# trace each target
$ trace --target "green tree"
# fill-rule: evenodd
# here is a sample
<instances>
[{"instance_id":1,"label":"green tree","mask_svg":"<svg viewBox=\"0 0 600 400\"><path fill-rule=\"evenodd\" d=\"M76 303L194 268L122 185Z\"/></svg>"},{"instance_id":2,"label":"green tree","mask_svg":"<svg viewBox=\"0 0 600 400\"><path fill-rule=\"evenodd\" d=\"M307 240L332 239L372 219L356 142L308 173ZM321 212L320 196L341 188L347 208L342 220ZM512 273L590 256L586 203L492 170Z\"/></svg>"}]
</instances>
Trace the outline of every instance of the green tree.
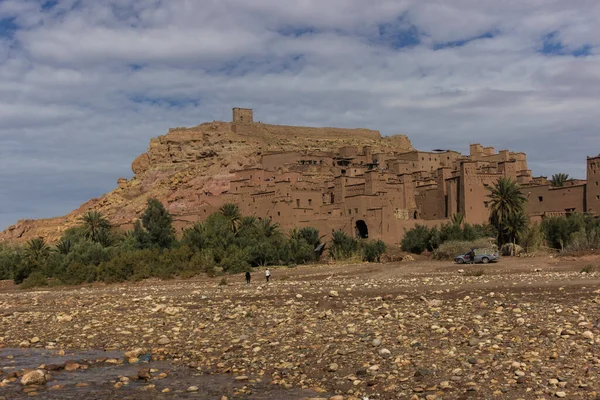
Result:
<instances>
[{"instance_id":1,"label":"green tree","mask_svg":"<svg viewBox=\"0 0 600 400\"><path fill-rule=\"evenodd\" d=\"M230 227L232 232L236 233L238 230L240 222L242 217L238 206L232 203L227 203L219 208L219 213L229 221Z\"/></svg>"},{"instance_id":2,"label":"green tree","mask_svg":"<svg viewBox=\"0 0 600 400\"><path fill-rule=\"evenodd\" d=\"M287 252L287 262L291 264L303 264L313 259L313 255L314 249L304 236L301 229L295 228L288 232L288 238L286 246Z\"/></svg>"},{"instance_id":3,"label":"green tree","mask_svg":"<svg viewBox=\"0 0 600 400\"><path fill-rule=\"evenodd\" d=\"M497 230L498 245L501 246L506 243L515 243L522 231L526 228L525 205L526 199L523 195L517 182L509 178L505 178L501 177L493 186L488 188L490 201L490 214L489 221Z\"/></svg>"},{"instance_id":4,"label":"green tree","mask_svg":"<svg viewBox=\"0 0 600 400\"><path fill-rule=\"evenodd\" d=\"M85 237L95 242L99 242L101 235L105 238L106 232L110 230L111 226L109 222L103 214L95 210L90 210L79 219L83 222L83 232Z\"/></svg>"},{"instance_id":5,"label":"green tree","mask_svg":"<svg viewBox=\"0 0 600 400\"><path fill-rule=\"evenodd\" d=\"M25 258L22 263L16 266L13 275L13 279L16 284L22 283L28 276L34 272L41 272L45 266L50 254L50 248L46 243L44 238L38 237L28 241L25 250Z\"/></svg>"},{"instance_id":6,"label":"green tree","mask_svg":"<svg viewBox=\"0 0 600 400\"><path fill-rule=\"evenodd\" d=\"M553 174L551 180L551 185L555 187L563 187L565 182L569 179L569 175L565 173L556 173L558 174Z\"/></svg>"},{"instance_id":7,"label":"green tree","mask_svg":"<svg viewBox=\"0 0 600 400\"><path fill-rule=\"evenodd\" d=\"M73 245L72 241L69 239L65 239L61 238L56 244L55 247L55 251L60 254L65 255L69 254L72 249Z\"/></svg>"},{"instance_id":8,"label":"green tree","mask_svg":"<svg viewBox=\"0 0 600 400\"><path fill-rule=\"evenodd\" d=\"M27 244L26 254L29 261L37 265L42 264L46 260L50 253L50 247L46 243L44 238L38 237L28 241Z\"/></svg>"},{"instance_id":9,"label":"green tree","mask_svg":"<svg viewBox=\"0 0 600 400\"><path fill-rule=\"evenodd\" d=\"M175 235L172 223L172 217L160 201L155 198L150 198L147 202L147 206L141 219L142 226L138 224L134 225L134 233L138 240L138 244L140 248L158 248L162 249L169 248L175 243Z\"/></svg>"}]
</instances>

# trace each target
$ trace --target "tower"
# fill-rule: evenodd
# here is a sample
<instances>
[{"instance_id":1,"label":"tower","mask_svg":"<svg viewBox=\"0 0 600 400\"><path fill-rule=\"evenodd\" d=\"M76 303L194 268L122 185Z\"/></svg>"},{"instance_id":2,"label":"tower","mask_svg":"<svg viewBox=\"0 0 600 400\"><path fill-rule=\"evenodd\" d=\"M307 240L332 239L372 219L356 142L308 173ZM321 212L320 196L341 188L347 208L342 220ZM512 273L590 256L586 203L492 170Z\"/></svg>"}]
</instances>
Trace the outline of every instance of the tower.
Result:
<instances>
[{"instance_id":1,"label":"tower","mask_svg":"<svg viewBox=\"0 0 600 400\"><path fill-rule=\"evenodd\" d=\"M587 180L586 189L586 209L585 211L593 213L597 215L600 214L600 154L595 157L587 157L587 171L586 176Z\"/></svg>"}]
</instances>

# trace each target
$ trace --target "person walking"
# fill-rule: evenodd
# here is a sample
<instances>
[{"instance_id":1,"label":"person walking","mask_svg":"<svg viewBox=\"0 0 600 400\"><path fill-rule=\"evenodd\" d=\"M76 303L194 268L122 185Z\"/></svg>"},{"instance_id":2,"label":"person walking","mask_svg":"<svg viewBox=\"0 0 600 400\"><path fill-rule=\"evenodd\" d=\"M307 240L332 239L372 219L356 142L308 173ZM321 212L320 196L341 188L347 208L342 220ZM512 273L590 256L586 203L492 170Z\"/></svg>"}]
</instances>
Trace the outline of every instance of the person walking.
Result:
<instances>
[{"instance_id":1,"label":"person walking","mask_svg":"<svg viewBox=\"0 0 600 400\"><path fill-rule=\"evenodd\" d=\"M266 278L266 282L268 283L270 279L271 273L269 269L267 267L265 274Z\"/></svg>"},{"instance_id":2,"label":"person walking","mask_svg":"<svg viewBox=\"0 0 600 400\"><path fill-rule=\"evenodd\" d=\"M249 285L251 280L251 275L249 271L248 270L245 274L246 284Z\"/></svg>"}]
</instances>

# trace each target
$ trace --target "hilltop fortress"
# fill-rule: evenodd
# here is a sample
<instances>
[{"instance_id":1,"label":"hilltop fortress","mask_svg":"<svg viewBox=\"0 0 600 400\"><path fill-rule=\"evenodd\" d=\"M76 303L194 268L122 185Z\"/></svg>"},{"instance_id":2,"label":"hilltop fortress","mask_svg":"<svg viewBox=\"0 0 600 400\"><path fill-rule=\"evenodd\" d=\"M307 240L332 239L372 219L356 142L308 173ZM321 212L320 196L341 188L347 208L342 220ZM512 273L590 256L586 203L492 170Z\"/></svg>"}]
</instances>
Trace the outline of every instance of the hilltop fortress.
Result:
<instances>
[{"instance_id":1,"label":"hilltop fortress","mask_svg":"<svg viewBox=\"0 0 600 400\"><path fill-rule=\"evenodd\" d=\"M54 242L68 227L78 224L78 217L90 209L100 210L117 226L128 230L143 211L146 199L151 196L160 199L174 216L176 229L180 230L202 220L228 202L238 204L243 214L272 219L285 230L298 226L314 226L327 235L338 229L359 237L381 239L390 244L398 243L406 230L420 224L431 226L442 223L456 213L463 214L469 223L486 223L489 215L488 187L500 177L508 177L518 181L527 200L527 211L532 220L575 212L600 213L600 156L587 158L587 180L568 180L563 187L552 187L545 177L534 178L528 168L525 154L471 144L468 156L452 150L419 151L414 149L405 135L381 136L378 131L365 129L320 128L271 125L255 122L252 109L233 108L232 123L220 122L206 123L193 128L174 128L166 135L151 140L150 148L133 162L134 178L118 180L118 188L104 196L91 200L65 217L33 221L20 221L0 234L0 241L20 241L40 236Z\"/></svg>"}]
</instances>

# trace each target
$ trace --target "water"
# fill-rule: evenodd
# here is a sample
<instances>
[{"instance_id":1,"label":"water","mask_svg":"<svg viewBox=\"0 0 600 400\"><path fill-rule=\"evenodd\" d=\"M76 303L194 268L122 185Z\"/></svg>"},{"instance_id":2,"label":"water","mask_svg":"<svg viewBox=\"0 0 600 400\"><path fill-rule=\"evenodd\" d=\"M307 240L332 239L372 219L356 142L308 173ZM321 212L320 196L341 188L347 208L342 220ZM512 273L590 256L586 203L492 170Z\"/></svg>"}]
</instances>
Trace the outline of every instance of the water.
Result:
<instances>
[{"instance_id":1,"label":"water","mask_svg":"<svg viewBox=\"0 0 600 400\"><path fill-rule=\"evenodd\" d=\"M151 361L132 364L112 364L100 361L106 359L123 359L123 353L114 351L86 351L68 352L64 355L59 355L56 350L34 349L0 349L0 368L5 373L0 376L0 381L12 372L37 368L41 365L63 364L67 361L89 366L87 370L79 369L72 371L50 371L51 378L47 385L23 387L19 380L0 389L0 400L32 398L30 392L24 392L35 388L36 397L42 399L99 399L129 399L133 400L158 399L220 399L223 395L233 398L234 392L246 386L250 393L235 395L236 399L258 400L265 399L299 400L309 397L315 397L315 393L297 389L285 390L276 385L236 381L234 376L227 374L210 375L189 367L167 361ZM154 378L161 373L168 374L165 379L134 380L118 389L114 387L121 376L136 377L141 368L157 369ZM200 391L188 393L186 388L196 385ZM164 388L169 388L172 392L162 393ZM58 384L63 388L51 389ZM77 388L76 384L88 384ZM156 385L151 389L147 389L148 385Z\"/></svg>"}]
</instances>

